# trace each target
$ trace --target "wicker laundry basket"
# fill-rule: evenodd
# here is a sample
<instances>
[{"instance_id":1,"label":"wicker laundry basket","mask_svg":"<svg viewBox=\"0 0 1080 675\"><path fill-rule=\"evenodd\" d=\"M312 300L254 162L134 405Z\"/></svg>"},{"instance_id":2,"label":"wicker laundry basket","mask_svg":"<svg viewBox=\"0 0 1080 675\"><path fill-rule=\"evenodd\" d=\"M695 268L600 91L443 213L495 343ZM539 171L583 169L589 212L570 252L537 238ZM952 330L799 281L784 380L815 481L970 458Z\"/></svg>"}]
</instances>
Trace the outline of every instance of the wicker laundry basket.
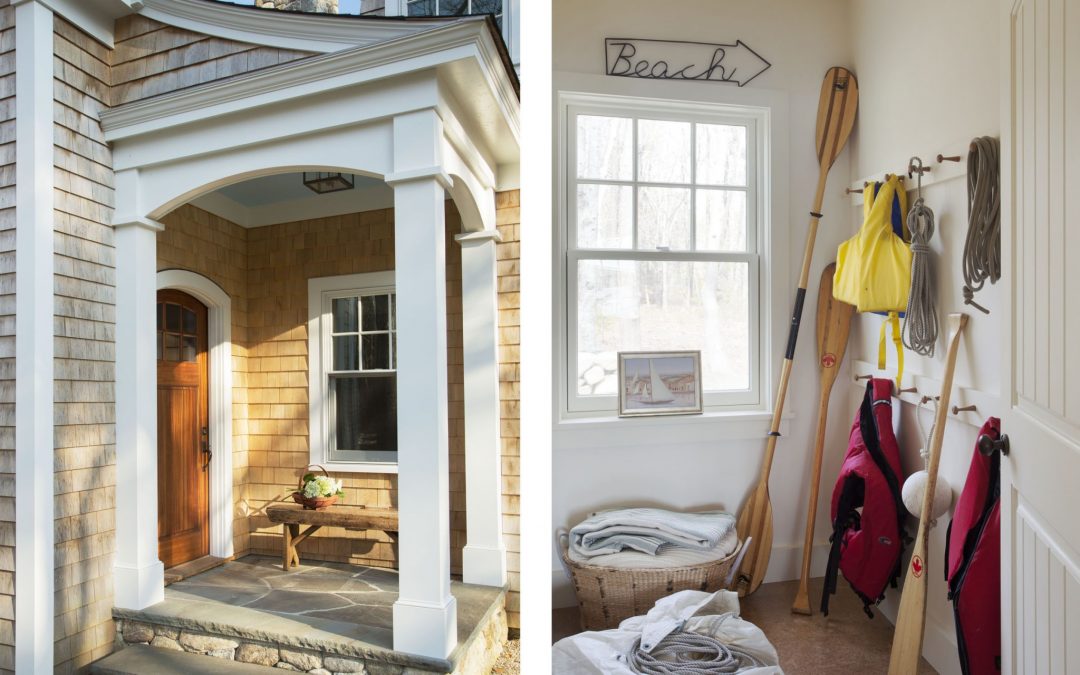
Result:
<instances>
[{"instance_id":1,"label":"wicker laundry basket","mask_svg":"<svg viewBox=\"0 0 1080 675\"><path fill-rule=\"evenodd\" d=\"M729 573L741 550L742 542L725 558L696 565L674 568L619 568L585 564L572 560L568 553L568 537L563 530L559 535L559 544L562 561L573 582L580 610L582 630L603 630L617 627L619 623L628 618L646 614L659 599L682 590L718 591L727 587Z\"/></svg>"}]
</instances>

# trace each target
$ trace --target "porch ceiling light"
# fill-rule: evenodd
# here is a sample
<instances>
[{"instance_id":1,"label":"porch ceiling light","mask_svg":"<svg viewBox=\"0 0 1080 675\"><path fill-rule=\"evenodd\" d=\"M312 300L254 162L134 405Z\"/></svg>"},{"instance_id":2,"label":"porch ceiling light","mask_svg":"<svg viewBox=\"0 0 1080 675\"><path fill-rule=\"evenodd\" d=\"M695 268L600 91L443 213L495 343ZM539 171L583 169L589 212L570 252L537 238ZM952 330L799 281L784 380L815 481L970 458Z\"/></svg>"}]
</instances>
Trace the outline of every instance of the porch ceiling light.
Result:
<instances>
[{"instance_id":1,"label":"porch ceiling light","mask_svg":"<svg viewBox=\"0 0 1080 675\"><path fill-rule=\"evenodd\" d=\"M303 184L313 191L319 194L323 194L352 189L354 186L354 176L340 173L326 172L303 172Z\"/></svg>"}]
</instances>

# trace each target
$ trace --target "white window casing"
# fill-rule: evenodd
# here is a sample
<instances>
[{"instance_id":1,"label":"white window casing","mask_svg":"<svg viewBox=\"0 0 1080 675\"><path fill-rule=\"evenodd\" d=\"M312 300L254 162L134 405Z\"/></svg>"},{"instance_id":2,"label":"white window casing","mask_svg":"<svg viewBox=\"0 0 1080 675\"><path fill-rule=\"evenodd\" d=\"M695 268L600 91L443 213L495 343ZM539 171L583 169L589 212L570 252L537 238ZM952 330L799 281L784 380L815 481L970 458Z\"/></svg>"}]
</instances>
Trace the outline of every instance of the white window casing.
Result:
<instances>
[{"instance_id":1,"label":"white window casing","mask_svg":"<svg viewBox=\"0 0 1080 675\"><path fill-rule=\"evenodd\" d=\"M397 473L396 449L355 455L355 459L346 459L347 452L334 452L333 436L335 429L333 394L329 383L333 372L332 313L332 302L335 298L389 294L394 293L394 272L389 271L308 279L308 359L309 381L309 443L310 463L324 466L329 471L369 473ZM393 370L388 370L385 376L393 376Z\"/></svg>"},{"instance_id":2,"label":"white window casing","mask_svg":"<svg viewBox=\"0 0 1080 675\"><path fill-rule=\"evenodd\" d=\"M556 295L556 375L559 420L615 418L617 395L581 395L578 391L578 348L579 328L578 267L582 261L631 261L736 263L747 266L748 369L747 387L705 392L706 416L760 413L767 408L769 396L762 384L769 381L766 355L774 351L770 327L776 320L761 307L767 307L777 280L771 276L775 267L769 263L776 244L770 236L774 192L770 173L774 157L771 139L772 108L764 105L733 105L662 100L610 95L560 92L558 98L557 166ZM632 163L634 171L631 180L577 178L577 117L590 115L633 119ZM578 248L577 232L578 184L632 187L633 240L629 248ZM690 245L686 250L637 249L638 192L653 187L675 187L689 191ZM638 173L638 119L689 123L690 180L669 184L643 180ZM746 128L746 179L743 185L707 185L696 180L695 135L698 124L714 124ZM737 251L695 250L696 194L716 189L746 194L746 236L744 248ZM702 343L703 359L707 357L707 345Z\"/></svg>"}]
</instances>

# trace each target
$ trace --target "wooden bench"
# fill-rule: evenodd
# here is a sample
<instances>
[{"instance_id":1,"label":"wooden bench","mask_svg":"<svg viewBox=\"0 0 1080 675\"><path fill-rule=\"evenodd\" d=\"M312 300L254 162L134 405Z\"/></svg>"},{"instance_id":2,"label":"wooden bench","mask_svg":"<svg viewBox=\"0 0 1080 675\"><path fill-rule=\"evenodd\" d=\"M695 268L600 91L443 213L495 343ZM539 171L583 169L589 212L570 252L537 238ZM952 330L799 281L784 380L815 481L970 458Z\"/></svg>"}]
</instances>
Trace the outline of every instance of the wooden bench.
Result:
<instances>
[{"instance_id":1,"label":"wooden bench","mask_svg":"<svg viewBox=\"0 0 1080 675\"><path fill-rule=\"evenodd\" d=\"M266 513L270 521L283 524L283 569L287 571L300 565L300 559L296 547L323 526L341 527L348 530L382 530L396 537L398 529L398 509L333 506L321 511L304 509L300 504L275 503L267 507ZM303 532L299 531L302 524L308 526Z\"/></svg>"}]
</instances>

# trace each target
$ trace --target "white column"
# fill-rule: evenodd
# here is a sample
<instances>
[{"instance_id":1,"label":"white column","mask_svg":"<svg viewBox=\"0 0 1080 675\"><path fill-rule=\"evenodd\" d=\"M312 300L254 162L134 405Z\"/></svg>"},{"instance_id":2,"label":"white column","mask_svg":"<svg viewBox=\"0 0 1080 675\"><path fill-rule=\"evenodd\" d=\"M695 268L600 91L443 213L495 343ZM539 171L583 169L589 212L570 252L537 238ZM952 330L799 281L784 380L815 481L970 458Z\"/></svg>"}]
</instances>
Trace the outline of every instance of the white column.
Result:
<instances>
[{"instance_id":1,"label":"white column","mask_svg":"<svg viewBox=\"0 0 1080 675\"><path fill-rule=\"evenodd\" d=\"M162 225L146 219L127 219L114 224L116 248L116 472L116 556L114 566L115 606L130 609L142 609L164 599L163 565L158 558L157 428L156 358L156 236Z\"/></svg>"},{"instance_id":2,"label":"white column","mask_svg":"<svg viewBox=\"0 0 1080 675\"><path fill-rule=\"evenodd\" d=\"M16 3L16 143L15 394L15 669L20 673L52 672L54 660L54 569L55 547L54 512L54 342L53 123L53 14L37 2Z\"/></svg>"},{"instance_id":3,"label":"white column","mask_svg":"<svg viewBox=\"0 0 1080 675\"><path fill-rule=\"evenodd\" d=\"M394 187L396 310L397 342L399 565L399 597L393 608L393 649L438 658L446 658L457 645L456 601L450 592L448 398L444 204L447 179L440 169L442 130L438 117L430 110L394 118L395 173L385 179Z\"/></svg>"},{"instance_id":4,"label":"white column","mask_svg":"<svg viewBox=\"0 0 1080 675\"><path fill-rule=\"evenodd\" d=\"M507 578L505 547L502 540L500 417L497 333L498 329L496 243L501 240L497 229L456 236L461 246L462 274L463 352L465 424L467 542L463 552L463 582L491 586L504 586Z\"/></svg>"}]
</instances>

